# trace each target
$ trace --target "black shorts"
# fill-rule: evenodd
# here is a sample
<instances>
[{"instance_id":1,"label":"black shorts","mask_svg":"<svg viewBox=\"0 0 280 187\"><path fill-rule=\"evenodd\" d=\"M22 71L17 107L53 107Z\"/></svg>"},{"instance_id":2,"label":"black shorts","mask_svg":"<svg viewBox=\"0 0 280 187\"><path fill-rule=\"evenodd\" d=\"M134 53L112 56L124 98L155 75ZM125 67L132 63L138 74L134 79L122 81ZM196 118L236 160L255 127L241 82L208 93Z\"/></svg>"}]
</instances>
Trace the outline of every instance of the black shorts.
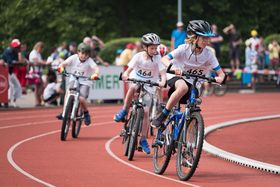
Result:
<instances>
[{"instance_id":1,"label":"black shorts","mask_svg":"<svg viewBox=\"0 0 280 187\"><path fill-rule=\"evenodd\" d=\"M230 57L230 60L235 60L240 58L240 51L239 47L235 48L231 48L229 52L230 54L229 53Z\"/></svg>"},{"instance_id":2,"label":"black shorts","mask_svg":"<svg viewBox=\"0 0 280 187\"><path fill-rule=\"evenodd\" d=\"M184 79L180 77L175 77L171 78L171 79L167 81L167 83L170 88L168 92L168 97L172 96L171 95L175 90L175 83L176 81L181 79L184 80L184 81L188 87L189 88L187 93L181 98L179 102L181 103L179 104L186 104L188 99L189 99L191 93L191 89L190 89L192 85L192 84L188 82Z\"/></svg>"},{"instance_id":3,"label":"black shorts","mask_svg":"<svg viewBox=\"0 0 280 187\"><path fill-rule=\"evenodd\" d=\"M58 104L56 99L57 99L60 94L58 93L54 93L52 96L47 99L44 100L45 103L54 104L52 105L57 105Z\"/></svg>"}]
</instances>

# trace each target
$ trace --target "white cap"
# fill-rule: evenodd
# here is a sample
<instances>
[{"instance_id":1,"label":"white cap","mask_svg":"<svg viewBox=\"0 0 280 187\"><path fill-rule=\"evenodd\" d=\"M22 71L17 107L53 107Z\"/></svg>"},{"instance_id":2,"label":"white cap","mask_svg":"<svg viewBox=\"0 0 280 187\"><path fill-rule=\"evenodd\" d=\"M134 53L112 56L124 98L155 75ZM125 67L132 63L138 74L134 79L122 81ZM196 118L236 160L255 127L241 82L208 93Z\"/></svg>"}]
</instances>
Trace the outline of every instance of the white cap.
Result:
<instances>
[{"instance_id":1,"label":"white cap","mask_svg":"<svg viewBox=\"0 0 280 187\"><path fill-rule=\"evenodd\" d=\"M180 22L177 22L176 26L179 27L180 27L184 26L183 22L179 21Z\"/></svg>"}]
</instances>

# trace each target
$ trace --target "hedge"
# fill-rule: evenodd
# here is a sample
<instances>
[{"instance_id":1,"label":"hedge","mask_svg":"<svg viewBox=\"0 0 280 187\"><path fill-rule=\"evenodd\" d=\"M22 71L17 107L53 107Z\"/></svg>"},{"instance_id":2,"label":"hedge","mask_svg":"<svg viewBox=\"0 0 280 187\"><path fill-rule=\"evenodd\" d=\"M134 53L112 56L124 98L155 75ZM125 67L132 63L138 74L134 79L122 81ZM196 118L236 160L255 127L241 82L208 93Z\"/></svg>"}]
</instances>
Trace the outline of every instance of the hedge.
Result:
<instances>
[{"instance_id":1,"label":"hedge","mask_svg":"<svg viewBox=\"0 0 280 187\"><path fill-rule=\"evenodd\" d=\"M140 39L135 37L132 37L128 38L123 38L115 39L110 41L105 44L105 48L104 49L100 51L100 57L104 60L110 63L111 65L114 61L116 56L116 51L119 49L124 49L127 43L135 43L135 42ZM162 39L161 38L161 43L162 43L167 46L170 47L170 41Z\"/></svg>"}]
</instances>

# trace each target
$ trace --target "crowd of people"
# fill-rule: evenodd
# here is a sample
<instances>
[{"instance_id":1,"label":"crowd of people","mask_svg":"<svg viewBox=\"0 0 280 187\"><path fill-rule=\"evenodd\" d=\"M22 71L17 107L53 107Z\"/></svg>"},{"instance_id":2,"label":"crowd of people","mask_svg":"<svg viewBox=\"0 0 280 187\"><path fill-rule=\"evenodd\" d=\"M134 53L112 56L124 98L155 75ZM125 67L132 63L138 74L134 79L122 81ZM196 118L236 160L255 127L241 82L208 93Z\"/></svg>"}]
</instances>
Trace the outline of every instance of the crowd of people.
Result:
<instances>
[{"instance_id":1,"label":"crowd of people","mask_svg":"<svg viewBox=\"0 0 280 187\"><path fill-rule=\"evenodd\" d=\"M0 59L0 65L8 68L9 80L9 88L8 95L9 103L1 103L1 107L17 107L16 100L31 90L34 91L34 97L36 107L47 105L63 105L64 101L65 87L65 77L55 71L64 60L78 52L78 47L76 42L72 42L68 45L65 41L61 45L53 49L51 54L45 59L41 56L44 49L44 44L41 40L35 44L30 52L28 52L26 44L21 42L19 39L13 39L10 44L3 52ZM82 42L90 46L90 57L98 64L109 66L109 63L103 60L98 54L100 50L104 48L104 42L95 35L91 37L85 37ZM60 98L58 103L58 98Z\"/></svg>"},{"instance_id":2,"label":"crowd of people","mask_svg":"<svg viewBox=\"0 0 280 187\"><path fill-rule=\"evenodd\" d=\"M51 70L58 68L59 64L72 55L77 53L77 43L72 42L68 45L65 41L59 46L53 49L52 52L46 60L42 59L42 54L44 47L44 43L40 41L35 44L29 53L27 46L18 39L14 39L10 42L10 46L5 49L0 60L0 65L8 66L9 72L9 100L12 106L16 106L16 101L22 94L26 94L28 89L33 89L35 98L35 106L41 106L45 104L59 105L63 105L65 89L65 78ZM228 37L229 45L229 56L230 66L233 72L240 78L241 72L245 72L243 77L245 81L242 81L249 87L254 87L258 79L262 82L262 76L258 76L256 72L260 70L268 69L278 71L279 69L279 58L280 46L275 38L269 45L265 45L262 37L258 37L257 31L253 29L251 32L251 37L244 42L246 46L245 52L245 62L240 62L240 47L243 41L242 37L240 33L232 23L223 29L224 37ZM171 32L171 46L169 47L162 44L158 47L158 52L164 55L169 51L176 49L181 45L185 43L188 38L188 34L184 26L183 22L178 22L175 29ZM133 43L127 43L124 49L117 49L116 56L114 64L118 66L127 66L133 56L143 50L143 46L140 40ZM109 66L109 63L103 60L98 54L105 46L104 42L94 34L92 37L85 37L82 42L91 47L90 57L98 64ZM224 40L223 36L218 31L218 26L212 23L211 28L214 35L209 38L209 42L207 48L214 52L219 61L221 58L221 45ZM52 88L60 98L58 103L55 99L50 101L47 97L51 94L47 91ZM7 102L2 104L7 107Z\"/></svg>"}]
</instances>

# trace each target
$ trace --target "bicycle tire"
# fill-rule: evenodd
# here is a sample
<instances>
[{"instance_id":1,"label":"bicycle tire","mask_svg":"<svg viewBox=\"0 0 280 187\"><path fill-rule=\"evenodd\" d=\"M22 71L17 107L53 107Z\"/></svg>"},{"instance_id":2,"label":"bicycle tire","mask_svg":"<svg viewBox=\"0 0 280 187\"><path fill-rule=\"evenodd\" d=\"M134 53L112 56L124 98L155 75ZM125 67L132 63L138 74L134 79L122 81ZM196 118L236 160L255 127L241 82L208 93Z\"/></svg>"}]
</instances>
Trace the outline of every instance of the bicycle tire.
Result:
<instances>
[{"instance_id":1,"label":"bicycle tire","mask_svg":"<svg viewBox=\"0 0 280 187\"><path fill-rule=\"evenodd\" d=\"M202 152L204 133L204 122L200 112L194 112L192 113L191 114L191 118L188 122L187 120L184 125L188 125L187 128L183 127L182 131L181 131L177 149L176 166L176 172L179 179L185 181L190 179L193 175L194 174L199 162L201 153ZM185 131L188 131L187 132L186 136L184 136ZM196 152L195 156L194 152ZM186 139L183 138L185 137Z\"/></svg>"},{"instance_id":2,"label":"bicycle tire","mask_svg":"<svg viewBox=\"0 0 280 187\"><path fill-rule=\"evenodd\" d=\"M227 90L227 85L220 85L222 86L218 85L214 85L214 94L217 96L222 96L226 94Z\"/></svg>"},{"instance_id":3,"label":"bicycle tire","mask_svg":"<svg viewBox=\"0 0 280 187\"><path fill-rule=\"evenodd\" d=\"M143 117L144 113L143 108L137 108L135 114L135 122L133 126L131 135L129 145L128 156L128 160L131 161L133 159L134 155L137 145L138 140L138 136L141 124L143 121Z\"/></svg>"},{"instance_id":4,"label":"bicycle tire","mask_svg":"<svg viewBox=\"0 0 280 187\"><path fill-rule=\"evenodd\" d=\"M82 118L83 116L83 110L80 106L79 104L76 114L76 117L80 117L80 119L73 120L72 125L72 137L74 138L78 138L82 124L83 120Z\"/></svg>"},{"instance_id":5,"label":"bicycle tire","mask_svg":"<svg viewBox=\"0 0 280 187\"><path fill-rule=\"evenodd\" d=\"M71 125L71 119L70 119L73 106L74 100L74 96L70 95L72 96L69 96L66 107L64 117L62 123L61 131L61 135L60 137L61 141L65 141L66 140L69 129L69 128Z\"/></svg>"},{"instance_id":6,"label":"bicycle tire","mask_svg":"<svg viewBox=\"0 0 280 187\"><path fill-rule=\"evenodd\" d=\"M160 141L164 142L162 146L158 145L154 146L153 165L155 174L160 174L160 175L164 173L168 166L170 161L171 155L172 157L172 152L174 148L175 141L173 139L173 132L172 128L170 123L166 128L161 134L162 135ZM158 136L159 135L155 136L158 137ZM154 140L157 141L157 139ZM169 145L166 144L170 143L169 144Z\"/></svg>"},{"instance_id":7,"label":"bicycle tire","mask_svg":"<svg viewBox=\"0 0 280 187\"><path fill-rule=\"evenodd\" d=\"M129 146L129 144L132 132L133 126L135 122L135 116L131 111L131 114L128 122L125 123L128 123L124 125L125 127L125 136L123 137L124 151L124 156L128 156Z\"/></svg>"}]
</instances>

